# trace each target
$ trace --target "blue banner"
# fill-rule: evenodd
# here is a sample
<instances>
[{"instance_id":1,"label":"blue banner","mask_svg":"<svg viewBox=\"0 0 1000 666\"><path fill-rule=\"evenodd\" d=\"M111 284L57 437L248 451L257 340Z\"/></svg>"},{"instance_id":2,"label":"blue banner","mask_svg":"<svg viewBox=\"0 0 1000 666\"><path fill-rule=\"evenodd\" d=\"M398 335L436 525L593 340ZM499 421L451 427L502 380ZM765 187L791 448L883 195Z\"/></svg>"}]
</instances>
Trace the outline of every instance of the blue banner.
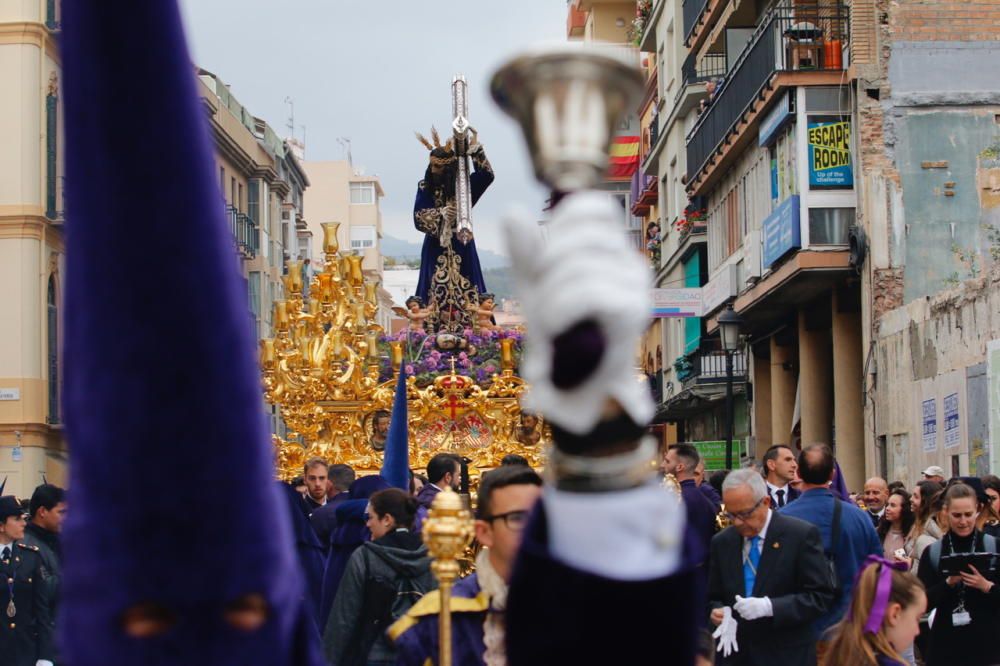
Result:
<instances>
[{"instance_id":1,"label":"blue banner","mask_svg":"<svg viewBox=\"0 0 1000 666\"><path fill-rule=\"evenodd\" d=\"M850 146L851 124L849 120L841 121L810 121L808 125L809 159L809 187L819 189L851 189L853 185L853 173Z\"/></svg>"},{"instance_id":2,"label":"blue banner","mask_svg":"<svg viewBox=\"0 0 1000 666\"><path fill-rule=\"evenodd\" d=\"M800 195L792 195L778 206L762 223L763 245L763 267L768 268L790 250L801 248L800 213Z\"/></svg>"}]
</instances>

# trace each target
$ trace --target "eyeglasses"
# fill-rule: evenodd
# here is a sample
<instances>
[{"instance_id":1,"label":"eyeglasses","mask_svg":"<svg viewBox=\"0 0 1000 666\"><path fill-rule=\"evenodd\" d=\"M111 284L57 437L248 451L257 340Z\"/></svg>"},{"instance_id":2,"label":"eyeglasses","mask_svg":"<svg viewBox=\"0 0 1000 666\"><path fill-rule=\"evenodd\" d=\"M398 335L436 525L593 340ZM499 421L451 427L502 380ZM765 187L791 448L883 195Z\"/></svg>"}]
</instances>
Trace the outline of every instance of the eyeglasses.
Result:
<instances>
[{"instance_id":1,"label":"eyeglasses","mask_svg":"<svg viewBox=\"0 0 1000 666\"><path fill-rule=\"evenodd\" d=\"M739 519L742 523L751 517L754 512L759 508L766 497L763 497L756 502L752 508L746 511L736 513L734 512L726 512L725 515L730 521Z\"/></svg>"},{"instance_id":2,"label":"eyeglasses","mask_svg":"<svg viewBox=\"0 0 1000 666\"><path fill-rule=\"evenodd\" d=\"M513 531L522 531L528 523L529 511L517 510L484 518L484 520L491 523L496 520L503 520L507 528Z\"/></svg>"}]
</instances>

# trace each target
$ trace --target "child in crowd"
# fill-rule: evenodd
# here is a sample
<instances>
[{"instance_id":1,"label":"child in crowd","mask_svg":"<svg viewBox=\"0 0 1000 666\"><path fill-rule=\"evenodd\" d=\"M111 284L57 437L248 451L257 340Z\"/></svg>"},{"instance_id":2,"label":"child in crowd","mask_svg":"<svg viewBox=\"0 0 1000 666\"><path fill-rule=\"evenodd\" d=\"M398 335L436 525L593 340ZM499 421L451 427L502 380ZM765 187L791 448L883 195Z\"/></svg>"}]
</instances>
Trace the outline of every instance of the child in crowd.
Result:
<instances>
[{"instance_id":1,"label":"child in crowd","mask_svg":"<svg viewBox=\"0 0 1000 666\"><path fill-rule=\"evenodd\" d=\"M919 621L926 609L927 599L923 586L918 578L906 570L905 564L870 555L866 568L862 571L854 588L850 609L845 619L833 628L833 637L823 663L830 666L844 664L855 666L907 666L908 662L902 655L909 652L914 639L919 632Z\"/></svg>"}]
</instances>

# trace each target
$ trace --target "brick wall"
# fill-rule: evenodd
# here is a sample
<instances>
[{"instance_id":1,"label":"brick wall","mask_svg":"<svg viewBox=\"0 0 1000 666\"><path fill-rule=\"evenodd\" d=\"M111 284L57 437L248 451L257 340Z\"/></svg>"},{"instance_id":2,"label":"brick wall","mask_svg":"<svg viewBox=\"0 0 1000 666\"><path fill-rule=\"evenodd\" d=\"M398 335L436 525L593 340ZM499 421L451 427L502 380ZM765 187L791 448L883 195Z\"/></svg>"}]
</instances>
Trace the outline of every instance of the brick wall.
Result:
<instances>
[{"instance_id":1,"label":"brick wall","mask_svg":"<svg viewBox=\"0 0 1000 666\"><path fill-rule=\"evenodd\" d=\"M962 1L922 0L903 0L892 3L889 11L892 39L900 41L988 41L996 39L1000 32L1000 4L995 0L966 0Z\"/></svg>"}]
</instances>

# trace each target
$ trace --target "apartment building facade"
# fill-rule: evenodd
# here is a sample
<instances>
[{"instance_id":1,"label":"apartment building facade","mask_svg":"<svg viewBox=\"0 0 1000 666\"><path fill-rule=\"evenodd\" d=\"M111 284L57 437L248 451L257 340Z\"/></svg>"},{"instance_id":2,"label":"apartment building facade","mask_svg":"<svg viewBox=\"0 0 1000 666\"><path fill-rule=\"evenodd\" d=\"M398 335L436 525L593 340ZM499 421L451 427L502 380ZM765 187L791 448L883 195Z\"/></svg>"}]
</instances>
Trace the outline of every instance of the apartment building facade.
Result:
<instances>
[{"instance_id":1,"label":"apartment building facade","mask_svg":"<svg viewBox=\"0 0 1000 666\"><path fill-rule=\"evenodd\" d=\"M59 5L53 0L30 0L0 4L0 109L0 225L0 483L6 482L4 493L27 497L42 480L65 484L67 452L59 399L61 371L59 351L63 312L60 306L65 274L62 111L58 41L60 18Z\"/></svg>"}]
</instances>

